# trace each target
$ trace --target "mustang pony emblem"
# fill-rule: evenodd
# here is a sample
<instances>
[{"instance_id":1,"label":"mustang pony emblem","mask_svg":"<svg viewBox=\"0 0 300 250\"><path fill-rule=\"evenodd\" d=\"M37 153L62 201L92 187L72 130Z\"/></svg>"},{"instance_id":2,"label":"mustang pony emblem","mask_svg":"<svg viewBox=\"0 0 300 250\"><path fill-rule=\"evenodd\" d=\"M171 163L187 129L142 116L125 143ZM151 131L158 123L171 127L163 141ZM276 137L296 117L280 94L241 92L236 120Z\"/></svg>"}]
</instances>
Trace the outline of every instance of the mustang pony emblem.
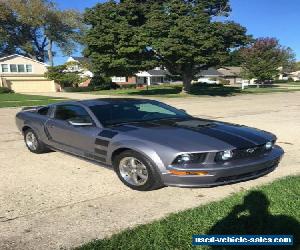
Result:
<instances>
[{"instance_id":1,"label":"mustang pony emblem","mask_svg":"<svg viewBox=\"0 0 300 250\"><path fill-rule=\"evenodd\" d=\"M251 154L257 149L255 148L250 148L246 150L246 152Z\"/></svg>"}]
</instances>

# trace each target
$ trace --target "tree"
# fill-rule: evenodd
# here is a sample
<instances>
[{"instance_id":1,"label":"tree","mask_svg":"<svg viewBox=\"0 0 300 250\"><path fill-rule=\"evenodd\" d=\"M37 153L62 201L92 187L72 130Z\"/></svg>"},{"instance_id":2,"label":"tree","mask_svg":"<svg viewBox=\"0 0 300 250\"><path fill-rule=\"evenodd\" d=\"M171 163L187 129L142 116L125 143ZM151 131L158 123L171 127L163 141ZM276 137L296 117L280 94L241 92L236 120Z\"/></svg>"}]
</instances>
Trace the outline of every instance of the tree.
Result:
<instances>
[{"instance_id":1,"label":"tree","mask_svg":"<svg viewBox=\"0 0 300 250\"><path fill-rule=\"evenodd\" d=\"M283 53L282 60L282 66L283 70L285 73L289 73L295 71L297 67L296 58L296 56L293 50L289 47L285 48L283 46L282 51L282 55Z\"/></svg>"},{"instance_id":2,"label":"tree","mask_svg":"<svg viewBox=\"0 0 300 250\"><path fill-rule=\"evenodd\" d=\"M241 56L243 59L243 63L242 65L243 69L243 73L248 79L257 78L258 82L262 82L273 79L279 72L280 68L286 70L294 66L295 60L295 56L291 49L283 46L279 44L279 41L275 38L258 38L249 46L241 49Z\"/></svg>"},{"instance_id":3,"label":"tree","mask_svg":"<svg viewBox=\"0 0 300 250\"><path fill-rule=\"evenodd\" d=\"M85 40L86 46L85 55L91 58L93 63L93 72L96 74L105 74L108 76L129 76L141 70L146 70L156 65L156 61L153 57L154 53L147 47L148 45L146 41L142 39L143 29L146 20L144 10L144 5L128 1L119 3L111 1L103 4L98 4L93 8L86 11L85 16L85 21L90 27L86 34Z\"/></svg>"},{"instance_id":4,"label":"tree","mask_svg":"<svg viewBox=\"0 0 300 250\"><path fill-rule=\"evenodd\" d=\"M226 66L241 66L243 62L240 51L241 50L238 49L231 51L229 54L228 58L224 63L223 65Z\"/></svg>"},{"instance_id":5,"label":"tree","mask_svg":"<svg viewBox=\"0 0 300 250\"><path fill-rule=\"evenodd\" d=\"M95 71L117 76L122 75L129 76L140 70L152 69L154 65L165 66L172 74L182 76L184 86L182 91L186 92L190 91L191 81L200 70L221 64L226 59L231 48L235 48L247 43L249 37L245 35L246 29L233 22L221 22L215 20L217 16L226 16L230 10L227 0L206 0L200 1L196 0L186 1L182 0L146 1L124 0L119 3L113 1L99 4L85 12L85 20L90 27L85 39L87 46L85 53L92 58L95 66Z\"/></svg>"},{"instance_id":6,"label":"tree","mask_svg":"<svg viewBox=\"0 0 300 250\"><path fill-rule=\"evenodd\" d=\"M60 65L56 66L48 67L48 71L45 73L45 77L46 77L49 79L53 80L57 83L63 88L68 87L77 87L81 80L77 72L68 72L66 63L65 65Z\"/></svg>"},{"instance_id":7,"label":"tree","mask_svg":"<svg viewBox=\"0 0 300 250\"><path fill-rule=\"evenodd\" d=\"M300 69L300 62L298 62L300 61L296 62L295 70L299 71Z\"/></svg>"},{"instance_id":8,"label":"tree","mask_svg":"<svg viewBox=\"0 0 300 250\"><path fill-rule=\"evenodd\" d=\"M43 62L48 59L53 66L53 44L55 43L57 47L61 49L63 53L67 54L76 47L76 43L80 40L81 17L80 13L72 10L58 10L53 2L49 0L3 0L0 5L0 10L4 8L6 15L0 15L0 22L7 26L6 33L0 31L0 41L5 44L4 48L0 48L4 52L13 51ZM8 34L14 32L13 36Z\"/></svg>"},{"instance_id":9,"label":"tree","mask_svg":"<svg viewBox=\"0 0 300 250\"><path fill-rule=\"evenodd\" d=\"M0 56L1 56L18 52L18 48L23 47L21 46L26 46L26 38L28 35L27 31L27 27L26 27L19 22L11 9L9 9L6 5L1 2L0 3Z\"/></svg>"}]
</instances>

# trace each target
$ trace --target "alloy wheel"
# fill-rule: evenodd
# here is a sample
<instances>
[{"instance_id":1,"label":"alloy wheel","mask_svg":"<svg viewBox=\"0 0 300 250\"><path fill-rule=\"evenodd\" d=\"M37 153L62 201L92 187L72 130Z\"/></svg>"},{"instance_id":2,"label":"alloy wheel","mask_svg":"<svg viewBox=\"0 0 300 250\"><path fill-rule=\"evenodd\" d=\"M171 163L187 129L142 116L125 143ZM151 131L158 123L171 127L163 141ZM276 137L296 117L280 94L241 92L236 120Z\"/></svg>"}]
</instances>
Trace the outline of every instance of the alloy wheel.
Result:
<instances>
[{"instance_id":1,"label":"alloy wheel","mask_svg":"<svg viewBox=\"0 0 300 250\"><path fill-rule=\"evenodd\" d=\"M134 157L125 157L120 161L119 166L120 174L123 179L128 183L135 186L141 186L145 184L147 182L148 178L148 171L145 165L140 161Z\"/></svg>"},{"instance_id":2,"label":"alloy wheel","mask_svg":"<svg viewBox=\"0 0 300 250\"><path fill-rule=\"evenodd\" d=\"M30 149L34 151L37 150L38 146L38 142L36 137L34 133L32 132L28 132L26 135L25 139L26 143L26 144Z\"/></svg>"}]
</instances>

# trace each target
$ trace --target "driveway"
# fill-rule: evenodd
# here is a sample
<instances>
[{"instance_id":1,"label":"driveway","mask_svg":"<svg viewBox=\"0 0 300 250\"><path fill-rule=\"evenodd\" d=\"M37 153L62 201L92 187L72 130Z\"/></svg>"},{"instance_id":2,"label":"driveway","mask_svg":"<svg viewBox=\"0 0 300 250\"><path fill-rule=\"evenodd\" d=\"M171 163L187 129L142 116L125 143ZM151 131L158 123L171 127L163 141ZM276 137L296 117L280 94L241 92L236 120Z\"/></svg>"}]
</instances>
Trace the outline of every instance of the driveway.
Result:
<instances>
[{"instance_id":1,"label":"driveway","mask_svg":"<svg viewBox=\"0 0 300 250\"><path fill-rule=\"evenodd\" d=\"M21 136L16 129L14 122L14 117L18 109L10 108L0 108L0 239L0 249L51 249L68 248L82 244L96 238L103 238L127 228L158 219L170 213L194 207L212 201L220 199L235 192L266 183L283 176L295 174L300 174L300 92L263 95L247 95L231 97L184 98L164 99L170 104L185 109L190 113L199 116L219 119L226 121L244 124L271 131L278 136L278 142L286 151L285 157L277 170L270 174L259 179L237 184L212 188L187 189L168 187L150 192L141 192L130 190L122 184L112 170L103 167L59 152L37 155L30 153L25 147ZM90 98L95 96L76 94L70 94L70 98Z\"/></svg>"}]
</instances>

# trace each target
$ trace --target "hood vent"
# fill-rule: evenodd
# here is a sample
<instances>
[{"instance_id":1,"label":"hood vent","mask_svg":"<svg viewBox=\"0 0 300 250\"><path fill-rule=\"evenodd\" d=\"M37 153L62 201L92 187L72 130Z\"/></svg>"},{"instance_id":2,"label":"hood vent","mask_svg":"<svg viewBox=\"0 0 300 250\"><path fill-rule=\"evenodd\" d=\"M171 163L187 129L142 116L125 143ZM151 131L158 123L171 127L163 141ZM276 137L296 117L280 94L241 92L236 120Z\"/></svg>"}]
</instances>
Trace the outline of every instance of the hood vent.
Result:
<instances>
[{"instance_id":1,"label":"hood vent","mask_svg":"<svg viewBox=\"0 0 300 250\"><path fill-rule=\"evenodd\" d=\"M178 126L194 128L202 127L206 127L209 126L214 125L214 123L208 120L188 120L186 121L176 122L175 124Z\"/></svg>"}]
</instances>

